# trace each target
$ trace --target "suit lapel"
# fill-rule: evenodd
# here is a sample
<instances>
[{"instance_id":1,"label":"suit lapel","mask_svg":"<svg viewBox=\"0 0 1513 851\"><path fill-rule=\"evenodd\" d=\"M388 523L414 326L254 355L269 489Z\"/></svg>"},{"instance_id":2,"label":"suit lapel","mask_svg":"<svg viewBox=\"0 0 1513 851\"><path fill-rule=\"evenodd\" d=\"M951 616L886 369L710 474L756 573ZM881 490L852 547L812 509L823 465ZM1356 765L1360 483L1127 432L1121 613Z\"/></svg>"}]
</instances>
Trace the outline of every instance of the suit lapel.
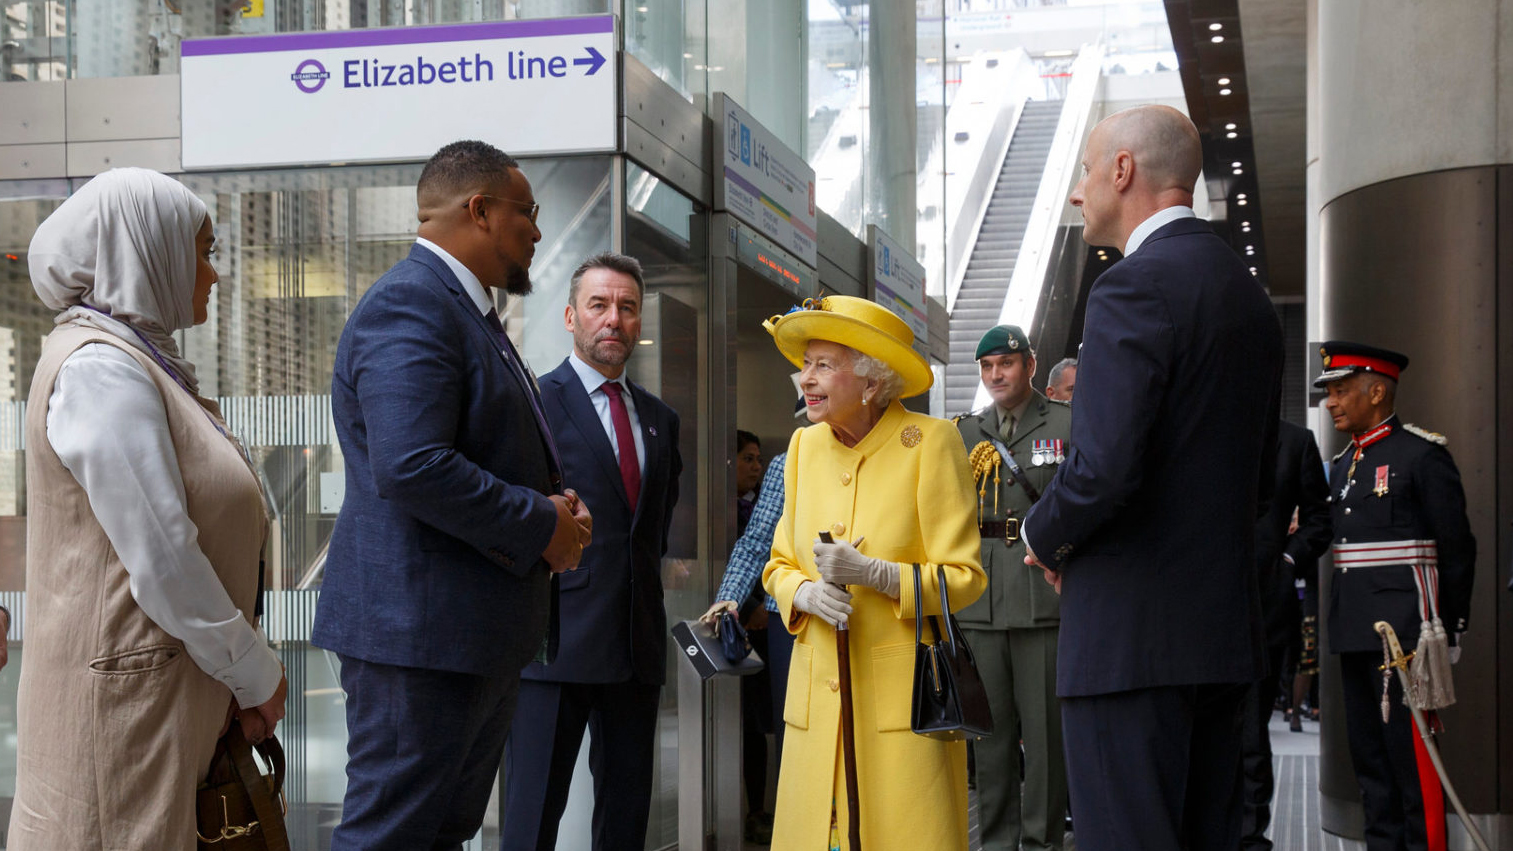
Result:
<instances>
[{"instance_id":1,"label":"suit lapel","mask_svg":"<svg viewBox=\"0 0 1513 851\"><path fill-rule=\"evenodd\" d=\"M639 421L645 457L641 478L641 503L648 491L649 479L660 461L660 434L659 429L664 427L662 423L656 419L655 407L652 403L652 397L639 385L627 379ZM638 516L640 506L633 507Z\"/></svg>"},{"instance_id":2,"label":"suit lapel","mask_svg":"<svg viewBox=\"0 0 1513 851\"><path fill-rule=\"evenodd\" d=\"M600 467L602 473L622 500L628 505L628 500L613 449L592 401L573 367L566 361L546 376L546 382L552 386L557 404L561 407L568 427L574 430Z\"/></svg>"}]
</instances>

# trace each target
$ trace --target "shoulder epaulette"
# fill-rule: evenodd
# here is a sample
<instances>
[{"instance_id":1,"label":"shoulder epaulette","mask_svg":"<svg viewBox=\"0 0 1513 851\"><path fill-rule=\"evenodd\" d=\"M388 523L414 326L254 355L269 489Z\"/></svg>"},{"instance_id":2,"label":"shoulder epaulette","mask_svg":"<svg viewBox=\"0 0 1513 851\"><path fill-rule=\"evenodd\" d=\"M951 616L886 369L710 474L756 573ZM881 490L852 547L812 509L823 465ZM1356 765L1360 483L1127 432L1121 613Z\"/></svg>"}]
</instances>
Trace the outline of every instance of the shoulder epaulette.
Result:
<instances>
[{"instance_id":1,"label":"shoulder epaulette","mask_svg":"<svg viewBox=\"0 0 1513 851\"><path fill-rule=\"evenodd\" d=\"M1058 405L1063 407L1070 408L1072 403L1068 400L1054 399L1047 397L1046 401L1052 404Z\"/></svg>"},{"instance_id":2,"label":"shoulder epaulette","mask_svg":"<svg viewBox=\"0 0 1513 851\"><path fill-rule=\"evenodd\" d=\"M986 406L984 409L973 411L969 411L957 414L950 418L953 424L957 424L963 419L969 417L980 417L987 410Z\"/></svg>"},{"instance_id":3,"label":"shoulder epaulette","mask_svg":"<svg viewBox=\"0 0 1513 851\"><path fill-rule=\"evenodd\" d=\"M1427 430L1413 424L1407 423L1403 423L1402 428L1406 431L1415 435L1423 439L1441 446L1446 446L1448 442L1446 437L1441 434Z\"/></svg>"},{"instance_id":4,"label":"shoulder epaulette","mask_svg":"<svg viewBox=\"0 0 1513 851\"><path fill-rule=\"evenodd\" d=\"M1338 461L1350 451L1353 445L1352 443L1347 443L1344 448L1331 459L1331 463Z\"/></svg>"}]
</instances>

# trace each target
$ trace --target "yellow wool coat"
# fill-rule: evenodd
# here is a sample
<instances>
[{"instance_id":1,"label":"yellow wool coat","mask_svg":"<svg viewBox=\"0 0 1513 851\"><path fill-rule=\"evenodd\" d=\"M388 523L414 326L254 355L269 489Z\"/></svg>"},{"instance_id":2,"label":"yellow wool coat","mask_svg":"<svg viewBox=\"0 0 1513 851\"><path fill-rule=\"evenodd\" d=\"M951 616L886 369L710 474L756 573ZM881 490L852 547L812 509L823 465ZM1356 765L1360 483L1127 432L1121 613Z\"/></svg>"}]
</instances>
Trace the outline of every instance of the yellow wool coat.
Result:
<instances>
[{"instance_id":1,"label":"yellow wool coat","mask_svg":"<svg viewBox=\"0 0 1513 851\"><path fill-rule=\"evenodd\" d=\"M951 422L910 412L895 402L856 447L843 446L824 423L796 431L790 441L785 469L785 502L763 578L795 640L784 711L786 726L772 847L797 851L823 851L827 846L833 798L844 850L848 820L839 722L840 704L835 632L827 623L793 608L794 593L805 580L821 580L814 563L813 543L822 529L848 541L864 535L863 554L900 563L900 595L897 601L865 586L854 586L849 628L862 844L865 849L966 849L968 840L965 744L943 742L916 735L910 729L915 613L940 614L937 573L944 573L953 611L975 602L986 586L975 519L976 497L961 439ZM916 562L922 567L922 598L916 602L911 569Z\"/></svg>"}]
</instances>

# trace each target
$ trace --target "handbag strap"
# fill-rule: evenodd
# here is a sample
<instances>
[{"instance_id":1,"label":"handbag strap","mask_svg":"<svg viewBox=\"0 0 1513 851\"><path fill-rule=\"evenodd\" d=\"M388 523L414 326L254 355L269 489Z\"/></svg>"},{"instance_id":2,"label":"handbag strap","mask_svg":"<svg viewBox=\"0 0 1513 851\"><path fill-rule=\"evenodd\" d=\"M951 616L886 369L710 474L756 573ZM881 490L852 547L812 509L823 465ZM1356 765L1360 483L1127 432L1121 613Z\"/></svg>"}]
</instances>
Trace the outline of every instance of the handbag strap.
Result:
<instances>
[{"instance_id":1,"label":"handbag strap","mask_svg":"<svg viewBox=\"0 0 1513 851\"><path fill-rule=\"evenodd\" d=\"M923 615L921 601L922 589L920 564L914 563L913 568L914 599L916 610L916 646L923 643L922 627L925 620L929 620L934 640L937 645L941 642L941 632L934 615ZM940 575L940 589L943 611L947 611L947 637L949 645L953 636L951 629L953 624L949 617L949 611L946 607L947 600L944 576Z\"/></svg>"},{"instance_id":2,"label":"handbag strap","mask_svg":"<svg viewBox=\"0 0 1513 851\"><path fill-rule=\"evenodd\" d=\"M282 794L285 771L284 751L278 741L272 734L257 745L257 750L269 763L274 772L274 788L270 793L252 757L252 747L247 741L238 724L233 723L226 736L228 754L231 758L241 784L247 793L263 833L268 851L288 851L289 845L282 810L278 802Z\"/></svg>"},{"instance_id":3,"label":"handbag strap","mask_svg":"<svg viewBox=\"0 0 1513 851\"><path fill-rule=\"evenodd\" d=\"M919 563L913 563L913 583L914 599L916 610L916 645L922 644L922 625L923 619L921 601L922 590L921 585L921 569Z\"/></svg>"},{"instance_id":4,"label":"handbag strap","mask_svg":"<svg viewBox=\"0 0 1513 851\"><path fill-rule=\"evenodd\" d=\"M937 570L937 575L939 586L939 597L942 610L942 618L946 626L947 641L954 652L959 643L958 627L950 608L947 584L944 571Z\"/></svg>"}]
</instances>

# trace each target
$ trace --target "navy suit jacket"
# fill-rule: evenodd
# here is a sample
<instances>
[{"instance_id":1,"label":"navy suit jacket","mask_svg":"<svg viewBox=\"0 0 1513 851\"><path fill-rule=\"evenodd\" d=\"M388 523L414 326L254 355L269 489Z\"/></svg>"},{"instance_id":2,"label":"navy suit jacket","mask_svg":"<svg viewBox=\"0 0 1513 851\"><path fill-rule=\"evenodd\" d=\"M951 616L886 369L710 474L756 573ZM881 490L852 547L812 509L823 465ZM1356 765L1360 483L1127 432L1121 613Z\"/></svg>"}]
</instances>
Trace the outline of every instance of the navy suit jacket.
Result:
<instances>
[{"instance_id":1,"label":"navy suit jacket","mask_svg":"<svg viewBox=\"0 0 1513 851\"><path fill-rule=\"evenodd\" d=\"M531 663L522 674L525 679L555 682L596 683L636 682L655 685L665 681L667 627L661 579L661 560L667 549L668 535L682 467L679 449L679 417L670 407L635 383L629 382L646 452L638 505L630 506L610 440L577 373L566 360L540 380L546 415L562 456L564 485L577 491L593 516L593 539L576 570L559 575L560 636L557 656L551 664Z\"/></svg>"},{"instance_id":2,"label":"navy suit jacket","mask_svg":"<svg viewBox=\"0 0 1513 851\"><path fill-rule=\"evenodd\" d=\"M371 662L493 676L515 676L541 647L549 616L549 571L541 556L557 524L549 456L529 400L532 388L499 350L498 339L443 259L418 244L367 291L347 322L337 348L332 387L333 417L346 468L346 494L331 540L312 638L315 645Z\"/></svg>"},{"instance_id":3,"label":"navy suit jacket","mask_svg":"<svg viewBox=\"0 0 1513 851\"><path fill-rule=\"evenodd\" d=\"M1298 637L1300 612L1295 580L1317 573L1317 559L1329 548L1332 537L1328 484L1325 478L1324 467L1315 439L1309 429L1283 420L1279 425L1275 483L1269 509L1256 525L1256 562L1267 645L1274 646L1289 644ZM1300 525L1291 535L1288 531L1295 508ZM1284 554L1292 559L1291 565L1282 558Z\"/></svg>"},{"instance_id":4,"label":"navy suit jacket","mask_svg":"<svg viewBox=\"0 0 1513 851\"><path fill-rule=\"evenodd\" d=\"M1254 552L1258 504L1270 497L1279 413L1282 338L1279 322L1265 293L1234 252L1202 221L1189 218L1166 224L1097 279L1089 292L1068 456L1040 501L1025 518L1025 536L1042 562L1062 571L1062 622L1058 652L1058 695L1081 696L1168 685L1253 682L1263 670Z\"/></svg>"}]
</instances>

